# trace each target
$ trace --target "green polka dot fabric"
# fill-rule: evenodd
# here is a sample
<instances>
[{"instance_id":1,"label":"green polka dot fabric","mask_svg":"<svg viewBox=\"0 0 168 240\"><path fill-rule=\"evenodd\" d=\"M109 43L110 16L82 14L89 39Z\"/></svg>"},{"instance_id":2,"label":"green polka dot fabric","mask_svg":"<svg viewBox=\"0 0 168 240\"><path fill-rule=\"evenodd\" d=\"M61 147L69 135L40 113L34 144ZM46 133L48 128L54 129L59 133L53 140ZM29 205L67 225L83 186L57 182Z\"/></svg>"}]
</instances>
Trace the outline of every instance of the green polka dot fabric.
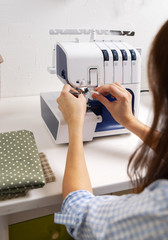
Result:
<instances>
[{"instance_id":1,"label":"green polka dot fabric","mask_svg":"<svg viewBox=\"0 0 168 240\"><path fill-rule=\"evenodd\" d=\"M39 188L44 186L45 181L39 157L38 151L34 137L33 133L29 131L25 130L16 131L10 132L0 133L0 200L2 200L25 195L29 189Z\"/></svg>"}]
</instances>

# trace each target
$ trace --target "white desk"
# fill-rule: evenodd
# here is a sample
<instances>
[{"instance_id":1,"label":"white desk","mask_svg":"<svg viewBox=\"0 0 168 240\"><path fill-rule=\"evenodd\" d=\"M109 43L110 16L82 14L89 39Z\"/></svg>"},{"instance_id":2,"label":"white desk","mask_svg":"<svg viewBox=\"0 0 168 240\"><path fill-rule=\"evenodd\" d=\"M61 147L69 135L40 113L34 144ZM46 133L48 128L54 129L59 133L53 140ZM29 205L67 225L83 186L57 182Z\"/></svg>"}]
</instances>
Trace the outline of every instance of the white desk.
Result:
<instances>
[{"instance_id":1,"label":"white desk","mask_svg":"<svg viewBox=\"0 0 168 240\"><path fill-rule=\"evenodd\" d=\"M40 110L40 96L32 96L30 97L26 97L8 98L0 99L0 132L3 132L24 129L31 130L34 134L39 151L45 153L56 176L57 180L53 183L46 184L44 188L34 190L30 190L26 196L6 201L0 201L0 240L8 240L8 225L22 221L46 215L60 210L61 203L62 199L61 195L62 191L62 180L64 171L67 149L67 144L63 145L56 145L49 134L42 120ZM109 137L95 138L92 142L84 143L85 157L93 188L95 194L105 194L130 189L131 185L126 171L129 158L140 141L135 135L131 134L126 135L110 136ZM149 94L142 94L139 119L146 123L150 122L151 114L148 113L151 105Z\"/></svg>"}]
</instances>

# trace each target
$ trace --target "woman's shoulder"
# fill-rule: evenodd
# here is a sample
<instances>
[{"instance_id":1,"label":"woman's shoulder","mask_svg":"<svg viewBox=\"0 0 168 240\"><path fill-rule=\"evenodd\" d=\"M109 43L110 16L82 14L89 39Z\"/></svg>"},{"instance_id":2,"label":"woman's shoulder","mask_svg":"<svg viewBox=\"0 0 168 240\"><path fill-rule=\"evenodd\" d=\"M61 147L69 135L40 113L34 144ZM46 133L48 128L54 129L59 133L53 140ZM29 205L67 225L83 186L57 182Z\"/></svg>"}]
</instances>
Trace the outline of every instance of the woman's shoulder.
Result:
<instances>
[{"instance_id":1,"label":"woman's shoulder","mask_svg":"<svg viewBox=\"0 0 168 240\"><path fill-rule=\"evenodd\" d=\"M154 186L155 188L163 186L167 186L168 184L168 179L159 179L155 181L148 186L150 187Z\"/></svg>"},{"instance_id":2,"label":"woman's shoulder","mask_svg":"<svg viewBox=\"0 0 168 240\"><path fill-rule=\"evenodd\" d=\"M158 180L157 180L149 185L144 191L145 193L146 191L153 192L159 192L161 191L167 193L167 197L168 195L168 179L160 179Z\"/></svg>"},{"instance_id":3,"label":"woman's shoulder","mask_svg":"<svg viewBox=\"0 0 168 240\"><path fill-rule=\"evenodd\" d=\"M149 185L148 187L144 189L144 191L139 194L138 195L139 200L144 202L143 203L144 207L150 211L150 210L155 211L159 210L160 212L161 208L163 211L163 208L167 210L168 208L168 180L164 179L159 179L161 180L157 180Z\"/></svg>"}]
</instances>

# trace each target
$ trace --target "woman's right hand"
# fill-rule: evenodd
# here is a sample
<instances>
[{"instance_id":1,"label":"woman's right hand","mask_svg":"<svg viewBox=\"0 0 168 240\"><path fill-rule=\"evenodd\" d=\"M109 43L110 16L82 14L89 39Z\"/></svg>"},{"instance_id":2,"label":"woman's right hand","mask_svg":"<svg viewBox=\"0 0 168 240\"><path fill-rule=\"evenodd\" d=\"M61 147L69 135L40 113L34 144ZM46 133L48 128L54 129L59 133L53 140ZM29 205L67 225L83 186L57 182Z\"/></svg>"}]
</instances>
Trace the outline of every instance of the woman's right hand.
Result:
<instances>
[{"instance_id":1,"label":"woman's right hand","mask_svg":"<svg viewBox=\"0 0 168 240\"><path fill-rule=\"evenodd\" d=\"M65 120L70 128L73 126L76 128L79 127L82 129L84 123L84 119L86 111L86 100L83 94L79 94L78 97L76 97L72 94L70 93L71 89L73 92L76 91L76 90L71 87L71 86L67 84L65 85L64 85L63 89L60 95L57 99L58 107L60 111L61 111L63 115Z\"/></svg>"},{"instance_id":2,"label":"woman's right hand","mask_svg":"<svg viewBox=\"0 0 168 240\"><path fill-rule=\"evenodd\" d=\"M130 124L130 120L131 122L134 118L134 116L132 112L132 95L122 86L118 83L113 83L115 84L105 85L95 88L95 89L99 94L94 93L92 96L95 100L96 99L102 103L107 109L111 114L113 117L117 122L125 127ZM111 94L113 98L116 98L116 100L112 102L109 101L105 96L109 95L107 94Z\"/></svg>"}]
</instances>

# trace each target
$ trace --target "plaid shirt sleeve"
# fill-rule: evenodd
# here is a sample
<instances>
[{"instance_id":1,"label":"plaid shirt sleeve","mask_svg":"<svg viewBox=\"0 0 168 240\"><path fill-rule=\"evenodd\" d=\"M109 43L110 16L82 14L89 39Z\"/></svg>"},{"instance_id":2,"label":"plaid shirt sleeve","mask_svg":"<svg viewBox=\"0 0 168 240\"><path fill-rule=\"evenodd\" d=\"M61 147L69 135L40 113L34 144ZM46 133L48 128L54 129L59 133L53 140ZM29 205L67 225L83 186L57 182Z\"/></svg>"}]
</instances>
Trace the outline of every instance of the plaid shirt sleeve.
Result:
<instances>
[{"instance_id":1,"label":"plaid shirt sleeve","mask_svg":"<svg viewBox=\"0 0 168 240\"><path fill-rule=\"evenodd\" d=\"M158 240L163 239L168 239L168 181L164 180L160 180L152 184L141 193L139 194L134 194L124 195L119 197L115 196L96 196L86 191L76 191L69 194L64 201L62 205L61 213L55 213L55 222L57 223L66 225L68 231L74 239L85 240L101 240L108 239L118 240L137 239L135 240L144 239L154 239Z\"/></svg>"}]
</instances>

